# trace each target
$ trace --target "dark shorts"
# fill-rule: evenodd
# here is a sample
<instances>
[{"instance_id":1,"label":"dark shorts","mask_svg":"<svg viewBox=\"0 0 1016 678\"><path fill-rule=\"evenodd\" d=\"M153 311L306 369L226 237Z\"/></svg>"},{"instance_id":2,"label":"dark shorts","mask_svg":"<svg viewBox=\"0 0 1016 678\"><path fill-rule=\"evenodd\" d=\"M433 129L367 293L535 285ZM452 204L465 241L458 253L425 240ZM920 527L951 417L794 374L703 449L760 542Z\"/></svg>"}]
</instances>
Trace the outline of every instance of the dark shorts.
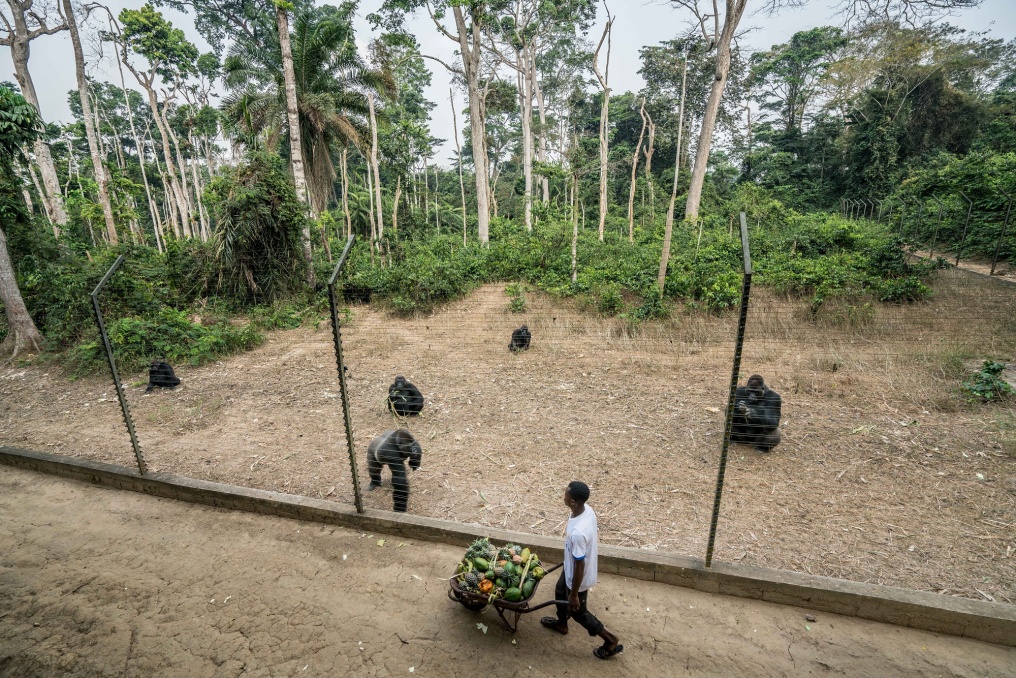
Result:
<instances>
[{"instance_id":1,"label":"dark shorts","mask_svg":"<svg viewBox=\"0 0 1016 678\"><path fill-rule=\"evenodd\" d=\"M566 625L569 618L574 620L580 625L587 630L590 636L595 636L604 630L604 625L593 615L587 610L587 597L588 591L582 591L578 595L580 606L579 610L575 612L570 611L567 605L557 605L557 613L559 624ZM555 600L568 600L570 591L567 587L563 568L555 589Z\"/></svg>"}]
</instances>

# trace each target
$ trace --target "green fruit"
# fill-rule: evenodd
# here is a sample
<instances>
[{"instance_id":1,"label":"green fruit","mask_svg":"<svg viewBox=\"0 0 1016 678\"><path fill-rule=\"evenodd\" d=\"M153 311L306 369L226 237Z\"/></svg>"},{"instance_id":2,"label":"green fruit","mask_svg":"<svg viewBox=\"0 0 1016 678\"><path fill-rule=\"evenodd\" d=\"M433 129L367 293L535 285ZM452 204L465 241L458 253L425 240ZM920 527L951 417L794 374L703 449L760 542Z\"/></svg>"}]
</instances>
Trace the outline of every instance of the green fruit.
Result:
<instances>
[{"instance_id":1,"label":"green fruit","mask_svg":"<svg viewBox=\"0 0 1016 678\"><path fill-rule=\"evenodd\" d=\"M523 598L527 599L532 596L535 587L535 583L532 579L528 579L523 585L521 590Z\"/></svg>"},{"instance_id":2,"label":"green fruit","mask_svg":"<svg viewBox=\"0 0 1016 678\"><path fill-rule=\"evenodd\" d=\"M500 578L495 581L495 586L502 589L506 588L507 584L507 582L502 578Z\"/></svg>"},{"instance_id":3,"label":"green fruit","mask_svg":"<svg viewBox=\"0 0 1016 678\"><path fill-rule=\"evenodd\" d=\"M488 570L485 574L486 579L493 581L495 578L495 574L493 570Z\"/></svg>"},{"instance_id":4,"label":"green fruit","mask_svg":"<svg viewBox=\"0 0 1016 678\"><path fill-rule=\"evenodd\" d=\"M531 572L532 576L537 580L541 580L545 576L546 572L543 568L538 566L532 569Z\"/></svg>"},{"instance_id":5,"label":"green fruit","mask_svg":"<svg viewBox=\"0 0 1016 678\"><path fill-rule=\"evenodd\" d=\"M473 563L477 570L484 571L484 572L491 568L487 560L481 557L473 558Z\"/></svg>"},{"instance_id":6,"label":"green fruit","mask_svg":"<svg viewBox=\"0 0 1016 678\"><path fill-rule=\"evenodd\" d=\"M523 595L521 590L515 587L513 587L506 590L504 595L504 599L511 602L517 602L522 600Z\"/></svg>"},{"instance_id":7,"label":"green fruit","mask_svg":"<svg viewBox=\"0 0 1016 678\"><path fill-rule=\"evenodd\" d=\"M528 561L530 557L531 553L529 548L525 548L522 550L521 557L523 562L528 562Z\"/></svg>"}]
</instances>

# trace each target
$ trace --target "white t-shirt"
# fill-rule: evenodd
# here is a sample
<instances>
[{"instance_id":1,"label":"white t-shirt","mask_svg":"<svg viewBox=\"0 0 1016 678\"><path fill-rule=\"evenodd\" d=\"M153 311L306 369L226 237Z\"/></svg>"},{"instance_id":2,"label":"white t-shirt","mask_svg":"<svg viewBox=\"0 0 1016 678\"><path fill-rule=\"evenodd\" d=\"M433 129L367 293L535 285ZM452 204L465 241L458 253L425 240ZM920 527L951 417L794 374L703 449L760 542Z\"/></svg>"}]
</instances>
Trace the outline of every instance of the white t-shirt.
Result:
<instances>
[{"instance_id":1,"label":"white t-shirt","mask_svg":"<svg viewBox=\"0 0 1016 678\"><path fill-rule=\"evenodd\" d=\"M581 514L568 520L565 543L565 581L569 590L576 590L573 584L573 577L575 569L575 562L580 559L586 563L582 581L576 591L583 593L597 583L597 571L598 551L597 547L598 529L596 515L592 508L587 505Z\"/></svg>"}]
</instances>

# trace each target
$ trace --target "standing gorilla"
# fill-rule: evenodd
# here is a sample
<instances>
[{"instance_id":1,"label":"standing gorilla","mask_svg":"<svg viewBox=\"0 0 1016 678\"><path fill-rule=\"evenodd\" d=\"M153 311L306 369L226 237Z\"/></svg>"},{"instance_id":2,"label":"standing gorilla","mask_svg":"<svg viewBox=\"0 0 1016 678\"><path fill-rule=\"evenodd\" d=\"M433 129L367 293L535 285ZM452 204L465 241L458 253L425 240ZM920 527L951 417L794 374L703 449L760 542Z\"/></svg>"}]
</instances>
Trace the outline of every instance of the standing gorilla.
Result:
<instances>
[{"instance_id":1,"label":"standing gorilla","mask_svg":"<svg viewBox=\"0 0 1016 678\"><path fill-rule=\"evenodd\" d=\"M159 360L152 360L150 365L149 380L145 393L151 392L156 387L168 388L172 389L179 385L182 381L175 374L173 368L166 362Z\"/></svg>"},{"instance_id":2,"label":"standing gorilla","mask_svg":"<svg viewBox=\"0 0 1016 678\"><path fill-rule=\"evenodd\" d=\"M515 352L528 350L530 346L532 335L526 324L513 331L509 345L509 350Z\"/></svg>"},{"instance_id":3,"label":"standing gorilla","mask_svg":"<svg viewBox=\"0 0 1016 678\"><path fill-rule=\"evenodd\" d=\"M420 445L406 428L396 430L389 430L372 440L368 448L367 462L370 479L369 491L381 486L381 475L384 465L389 466L392 476L394 512L406 512L408 506L409 486L404 460L408 459L412 470L417 470L421 466L422 450Z\"/></svg>"},{"instance_id":4,"label":"standing gorilla","mask_svg":"<svg viewBox=\"0 0 1016 678\"><path fill-rule=\"evenodd\" d=\"M388 400L388 408L400 416L406 416L419 414L423 408L424 400L422 393L415 385L407 381L404 376L398 375L390 386Z\"/></svg>"},{"instance_id":5,"label":"standing gorilla","mask_svg":"<svg viewBox=\"0 0 1016 678\"><path fill-rule=\"evenodd\" d=\"M735 407L731 438L731 442L755 445L757 451L768 452L781 442L780 424L782 401L779 394L766 386L762 376L756 374L749 378L746 386L737 388L735 394Z\"/></svg>"}]
</instances>

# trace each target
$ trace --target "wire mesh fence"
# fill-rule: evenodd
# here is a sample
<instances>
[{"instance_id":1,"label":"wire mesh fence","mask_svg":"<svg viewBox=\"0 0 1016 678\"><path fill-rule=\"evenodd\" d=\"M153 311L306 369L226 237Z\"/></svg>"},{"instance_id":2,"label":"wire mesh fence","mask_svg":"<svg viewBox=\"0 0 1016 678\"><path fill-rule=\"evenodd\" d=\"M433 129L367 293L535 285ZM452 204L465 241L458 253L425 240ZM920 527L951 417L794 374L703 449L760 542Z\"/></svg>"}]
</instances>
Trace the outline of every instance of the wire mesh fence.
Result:
<instances>
[{"instance_id":1,"label":"wire mesh fence","mask_svg":"<svg viewBox=\"0 0 1016 678\"><path fill-rule=\"evenodd\" d=\"M678 305L668 320L636 322L518 284L486 284L430 313L404 316L378 306L346 301L338 306L351 426L364 507L391 510L394 496L387 471L381 487L368 492L367 445L386 430L407 427L424 449L422 468L410 474L409 513L547 535L560 535L567 517L562 490L574 478L590 483L604 543L699 557L706 555L738 316ZM767 455L741 444L730 446L715 548L715 560L787 569L854 580L1015 603L1016 595L1016 416L1007 404L973 403L960 387L988 359L1007 362L1010 381L1016 349L1016 285L958 268L944 268L927 277L934 294L918 304L882 304L862 295L837 297L820 304L758 284L751 289L739 381L757 372L783 397L782 443ZM354 504L355 500L330 318L323 312L315 322L271 334L260 348L201 367L180 366L181 387L144 394L145 374L120 375L149 469ZM9 373L3 388L25 399L25 422L7 422L7 429L25 446L135 465L112 385L98 376L65 383L20 384ZM387 406L388 387L398 374L420 387L426 401L420 416L398 418ZM525 323L534 337L528 351L508 351L511 332Z\"/></svg>"}]
</instances>

